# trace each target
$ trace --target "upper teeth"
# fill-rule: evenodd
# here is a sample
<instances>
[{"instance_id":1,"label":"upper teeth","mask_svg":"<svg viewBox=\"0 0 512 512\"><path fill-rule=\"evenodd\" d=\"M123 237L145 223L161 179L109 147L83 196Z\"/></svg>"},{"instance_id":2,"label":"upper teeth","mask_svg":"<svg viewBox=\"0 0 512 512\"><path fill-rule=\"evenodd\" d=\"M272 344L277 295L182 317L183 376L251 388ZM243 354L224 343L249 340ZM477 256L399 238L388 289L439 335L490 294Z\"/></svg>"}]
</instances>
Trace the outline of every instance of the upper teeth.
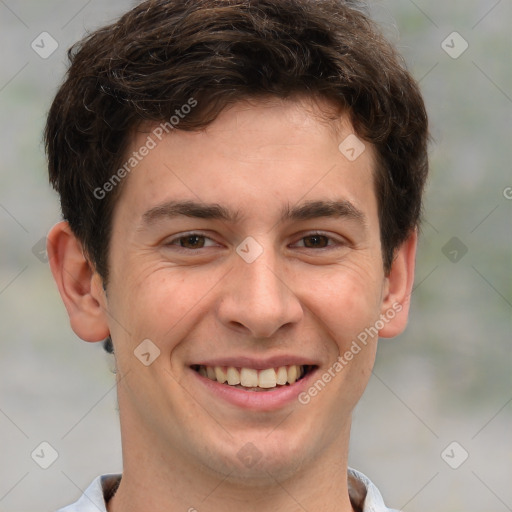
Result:
<instances>
[{"instance_id":1,"label":"upper teeth","mask_svg":"<svg viewBox=\"0 0 512 512\"><path fill-rule=\"evenodd\" d=\"M244 387L251 388L257 387L262 388L274 388L278 385L292 384L305 373L305 366L291 365L261 370L248 368L223 367L217 366L213 367L205 366L199 366L198 370L200 374L213 380L235 386L240 385Z\"/></svg>"}]
</instances>

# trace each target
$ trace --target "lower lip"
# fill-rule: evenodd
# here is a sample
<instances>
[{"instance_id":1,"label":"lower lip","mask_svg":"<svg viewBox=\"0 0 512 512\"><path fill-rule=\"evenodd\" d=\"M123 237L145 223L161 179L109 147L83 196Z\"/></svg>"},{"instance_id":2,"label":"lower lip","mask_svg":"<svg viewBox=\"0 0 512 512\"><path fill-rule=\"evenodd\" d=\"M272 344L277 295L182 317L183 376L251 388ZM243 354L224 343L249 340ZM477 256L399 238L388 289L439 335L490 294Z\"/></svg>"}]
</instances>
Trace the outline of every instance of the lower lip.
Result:
<instances>
[{"instance_id":1,"label":"lower lip","mask_svg":"<svg viewBox=\"0 0 512 512\"><path fill-rule=\"evenodd\" d=\"M267 391L248 391L215 381L201 375L197 371L190 369L201 384L212 394L232 404L245 409L261 411L273 411L281 408L295 401L298 402L298 396L310 386L310 382L316 373L317 367L300 380L291 385L280 386L274 389Z\"/></svg>"}]
</instances>

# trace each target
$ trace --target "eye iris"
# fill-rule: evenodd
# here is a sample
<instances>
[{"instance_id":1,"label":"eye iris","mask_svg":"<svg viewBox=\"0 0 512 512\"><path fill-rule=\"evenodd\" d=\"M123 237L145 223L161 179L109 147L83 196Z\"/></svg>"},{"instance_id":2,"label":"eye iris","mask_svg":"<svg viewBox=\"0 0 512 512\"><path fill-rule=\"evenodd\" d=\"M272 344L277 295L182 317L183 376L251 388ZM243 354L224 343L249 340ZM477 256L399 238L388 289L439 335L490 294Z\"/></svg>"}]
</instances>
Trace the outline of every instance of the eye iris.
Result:
<instances>
[{"instance_id":1,"label":"eye iris","mask_svg":"<svg viewBox=\"0 0 512 512\"><path fill-rule=\"evenodd\" d=\"M304 238L304 243L305 247L312 248L322 248L328 246L328 237L327 237L323 235L312 235Z\"/></svg>"},{"instance_id":2,"label":"eye iris","mask_svg":"<svg viewBox=\"0 0 512 512\"><path fill-rule=\"evenodd\" d=\"M200 235L189 235L191 236L187 236L180 239L180 243L181 247L188 248L200 248L204 247L205 239L205 237Z\"/></svg>"}]
</instances>

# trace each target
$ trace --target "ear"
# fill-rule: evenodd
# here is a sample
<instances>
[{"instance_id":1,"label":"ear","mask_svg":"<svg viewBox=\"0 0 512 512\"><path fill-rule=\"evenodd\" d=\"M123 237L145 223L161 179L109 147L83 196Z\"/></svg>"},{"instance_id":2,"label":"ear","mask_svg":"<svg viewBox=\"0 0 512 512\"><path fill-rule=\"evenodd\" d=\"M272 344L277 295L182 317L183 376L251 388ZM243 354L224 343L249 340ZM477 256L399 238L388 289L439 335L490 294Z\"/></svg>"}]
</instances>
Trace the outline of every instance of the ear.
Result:
<instances>
[{"instance_id":1,"label":"ear","mask_svg":"<svg viewBox=\"0 0 512 512\"><path fill-rule=\"evenodd\" d=\"M60 222L51 229L47 239L47 252L52 273L69 316L72 329L81 339L91 342L103 341L109 335L108 320L106 309L106 297L102 285L102 280L85 256L81 244L72 232L67 222Z\"/></svg>"},{"instance_id":2,"label":"ear","mask_svg":"<svg viewBox=\"0 0 512 512\"><path fill-rule=\"evenodd\" d=\"M396 250L394 259L389 274L386 278L384 289L384 297L381 309L381 319L384 324L383 328L379 330L379 337L391 338L400 334L405 330L409 313L410 301L414 280L415 260L418 236L415 229L405 242Z\"/></svg>"}]
</instances>

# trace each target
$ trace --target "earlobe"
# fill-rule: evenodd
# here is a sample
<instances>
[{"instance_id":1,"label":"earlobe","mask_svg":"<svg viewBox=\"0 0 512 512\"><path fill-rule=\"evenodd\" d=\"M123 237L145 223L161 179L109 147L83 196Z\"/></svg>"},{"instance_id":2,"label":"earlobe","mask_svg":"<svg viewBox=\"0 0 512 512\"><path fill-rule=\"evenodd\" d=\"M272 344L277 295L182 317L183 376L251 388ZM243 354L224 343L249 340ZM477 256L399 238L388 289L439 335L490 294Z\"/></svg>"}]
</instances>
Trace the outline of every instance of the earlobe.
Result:
<instances>
[{"instance_id":1,"label":"earlobe","mask_svg":"<svg viewBox=\"0 0 512 512\"><path fill-rule=\"evenodd\" d=\"M418 236L415 229L405 242L396 251L392 266L387 279L385 296L382 304L381 313L382 322L386 325L379 331L379 337L390 338L398 335L403 332L406 328L410 304L410 300L414 281L415 260Z\"/></svg>"},{"instance_id":2,"label":"earlobe","mask_svg":"<svg viewBox=\"0 0 512 512\"><path fill-rule=\"evenodd\" d=\"M83 253L82 245L72 232L67 222L63 221L55 225L48 234L47 249L50 266L52 273L69 316L72 329L81 339L91 342L103 341L109 334L106 309L106 300L104 292L101 286L101 280Z\"/></svg>"}]
</instances>

